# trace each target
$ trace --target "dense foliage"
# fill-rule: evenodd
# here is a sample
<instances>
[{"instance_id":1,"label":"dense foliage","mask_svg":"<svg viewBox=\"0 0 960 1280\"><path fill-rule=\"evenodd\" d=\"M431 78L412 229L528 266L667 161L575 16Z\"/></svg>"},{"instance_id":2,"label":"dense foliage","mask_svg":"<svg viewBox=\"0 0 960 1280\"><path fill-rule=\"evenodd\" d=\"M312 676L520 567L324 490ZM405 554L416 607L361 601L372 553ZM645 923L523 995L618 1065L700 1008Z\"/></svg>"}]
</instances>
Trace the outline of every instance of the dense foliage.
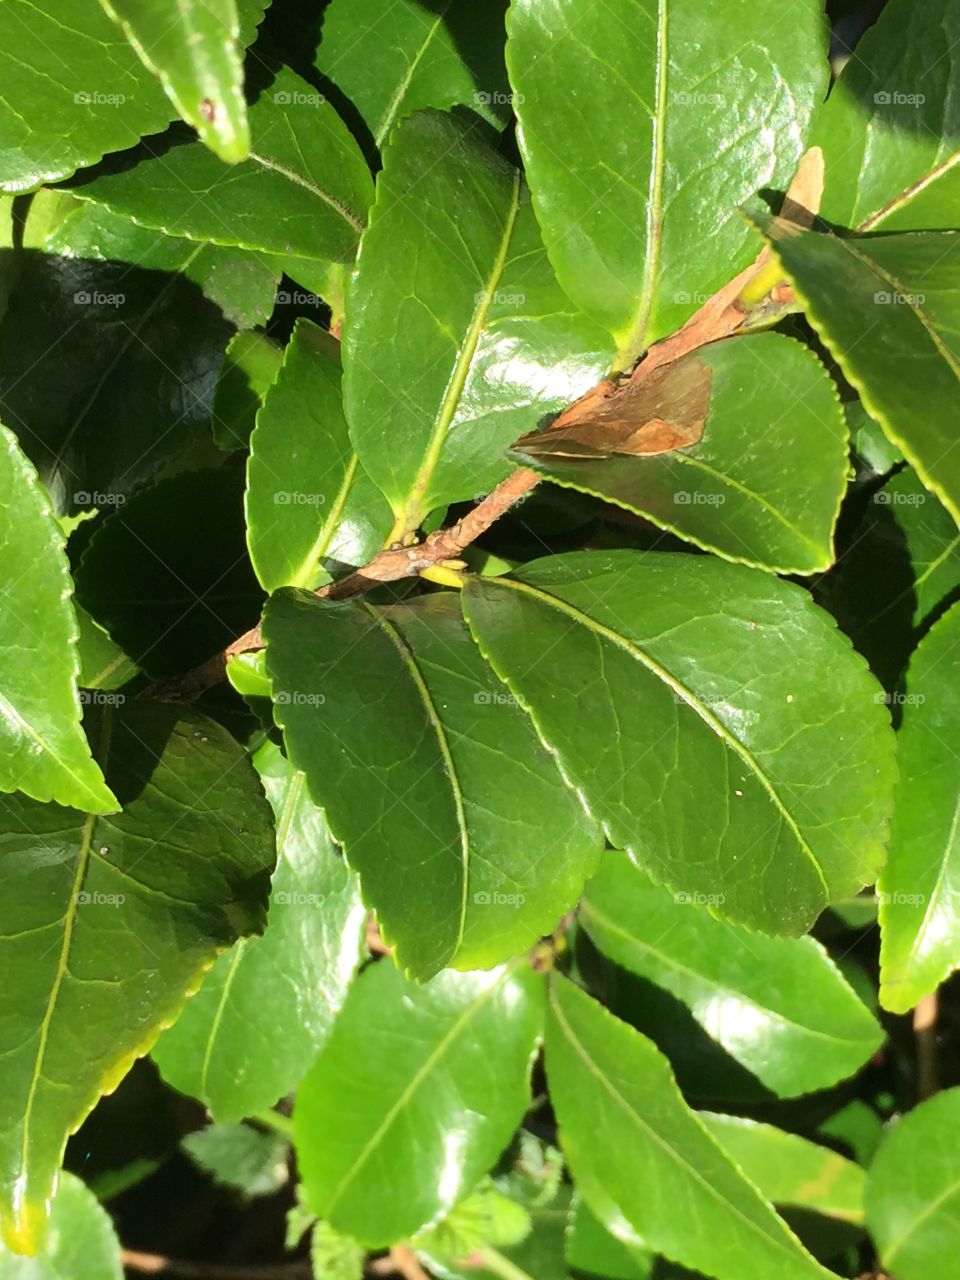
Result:
<instances>
[{"instance_id":1,"label":"dense foliage","mask_svg":"<svg viewBox=\"0 0 960 1280\"><path fill-rule=\"evenodd\" d=\"M127 1274L382 1276L419 1280L812 1280L877 1273L903 1280L949 1280L960 1248L960 1002L960 533L960 0L831 5L805 0L0 0L0 861L0 1280L102 1280Z\"/></svg>"}]
</instances>

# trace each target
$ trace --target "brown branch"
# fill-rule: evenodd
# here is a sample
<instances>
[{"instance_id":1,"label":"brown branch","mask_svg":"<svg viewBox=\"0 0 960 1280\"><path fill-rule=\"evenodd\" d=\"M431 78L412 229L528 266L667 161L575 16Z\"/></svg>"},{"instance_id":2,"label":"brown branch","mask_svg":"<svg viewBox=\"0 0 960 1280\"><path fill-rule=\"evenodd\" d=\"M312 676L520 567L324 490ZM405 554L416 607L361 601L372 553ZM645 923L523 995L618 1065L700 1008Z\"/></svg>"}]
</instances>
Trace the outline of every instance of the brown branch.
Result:
<instances>
[{"instance_id":1,"label":"brown branch","mask_svg":"<svg viewBox=\"0 0 960 1280\"><path fill-rule=\"evenodd\" d=\"M530 469L517 469L451 528L434 532L421 543L387 548L361 569L316 591L319 598L348 599L382 584L415 576L448 560L454 560L512 506L537 485L542 477ZM766 245L755 261L707 300L679 331L652 347L630 373L619 379L605 378L556 418L548 429L561 428L571 422L587 419L626 383L648 378L653 371L702 347L737 333L749 314L740 298L746 287L761 277L772 261L772 251ZM153 700L188 703L224 678L229 657L264 647L258 626L241 636L225 650L185 675L150 686L142 696ZM823 189L823 158L819 148L812 148L802 160L784 203L783 214L795 225L811 225ZM771 295L776 305L790 304L793 291L780 283Z\"/></svg>"},{"instance_id":2,"label":"brown branch","mask_svg":"<svg viewBox=\"0 0 960 1280\"><path fill-rule=\"evenodd\" d=\"M300 1261L277 1264L233 1265L186 1261L168 1258L161 1255L124 1249L121 1255L122 1264L126 1269L145 1275L175 1277L179 1280L310 1280L313 1274L310 1262Z\"/></svg>"},{"instance_id":3,"label":"brown branch","mask_svg":"<svg viewBox=\"0 0 960 1280\"><path fill-rule=\"evenodd\" d=\"M414 576L447 560L454 560L498 519L538 483L540 478L534 471L519 469L509 476L459 521L449 528L432 533L423 542L406 547L388 548L380 552L365 568L316 590L319 598L344 599L358 595L376 586ZM140 696L152 700L188 704L224 679L228 658L262 648L264 643L258 625L238 638L225 650L185 675L154 683Z\"/></svg>"},{"instance_id":4,"label":"brown branch","mask_svg":"<svg viewBox=\"0 0 960 1280\"><path fill-rule=\"evenodd\" d=\"M920 1000L914 1011L913 1023L917 1052L917 1087L918 1101L922 1101L934 1095L939 1090L939 1080L937 1040L938 993L934 991Z\"/></svg>"}]
</instances>

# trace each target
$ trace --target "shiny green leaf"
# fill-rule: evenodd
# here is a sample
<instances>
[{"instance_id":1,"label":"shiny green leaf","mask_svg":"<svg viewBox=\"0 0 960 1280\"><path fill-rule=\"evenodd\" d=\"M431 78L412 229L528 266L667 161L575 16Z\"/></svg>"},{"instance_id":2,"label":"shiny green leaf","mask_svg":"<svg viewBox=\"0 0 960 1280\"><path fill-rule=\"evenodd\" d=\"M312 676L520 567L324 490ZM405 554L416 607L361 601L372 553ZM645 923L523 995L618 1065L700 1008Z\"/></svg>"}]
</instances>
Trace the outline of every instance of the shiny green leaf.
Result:
<instances>
[{"instance_id":1,"label":"shiny green leaf","mask_svg":"<svg viewBox=\"0 0 960 1280\"><path fill-rule=\"evenodd\" d=\"M392 519L381 493L361 468L350 441L342 404L339 344L330 335L303 318L297 324L276 379L266 393L250 443L251 452L247 473L246 512L250 557L261 583L267 591L286 585L313 588L331 579L330 569L355 568L371 560L389 535Z\"/></svg>"},{"instance_id":2,"label":"shiny green leaf","mask_svg":"<svg viewBox=\"0 0 960 1280\"><path fill-rule=\"evenodd\" d=\"M673 1260L723 1280L743 1280L744 1276L776 1276L780 1280L824 1280L828 1277L723 1150L683 1100L666 1059L650 1041L619 1020L566 979L553 979L546 1035L547 1071L563 1146L579 1191L596 1216L621 1239L634 1239Z\"/></svg>"},{"instance_id":3,"label":"shiny green leaf","mask_svg":"<svg viewBox=\"0 0 960 1280\"><path fill-rule=\"evenodd\" d=\"M124 1280L120 1245L110 1219L93 1194L78 1177L63 1172L52 1206L48 1230L42 1247L35 1258L14 1255L0 1241L0 1277L4 1280Z\"/></svg>"},{"instance_id":4,"label":"shiny green leaf","mask_svg":"<svg viewBox=\"0 0 960 1280\"><path fill-rule=\"evenodd\" d=\"M444 972L425 985L410 984L388 961L369 968L354 985L321 1057L298 1091L294 1117L298 1163L310 1206L318 1215L364 1243L376 1247L402 1240L457 1203L491 1165L512 1136L529 1101L529 1072L542 1027L542 979L525 966L470 973Z\"/></svg>"},{"instance_id":5,"label":"shiny green leaf","mask_svg":"<svg viewBox=\"0 0 960 1280\"><path fill-rule=\"evenodd\" d=\"M332 830L361 879L365 899L376 911L387 941L396 946L399 965L422 979L451 963L460 968L490 966L530 946L572 906L599 856L599 837L538 740L529 721L481 657L461 619L457 595L442 592L380 610L364 605L319 601L305 593L282 592L268 602L263 627L277 719L293 764L305 772L312 798L325 809Z\"/></svg>"},{"instance_id":6,"label":"shiny green leaf","mask_svg":"<svg viewBox=\"0 0 960 1280\"><path fill-rule=\"evenodd\" d=\"M956 1256L960 1248L960 1151L955 1140L960 1117L960 1089L953 1088L925 1101L889 1129L869 1172L866 1193L866 1215L882 1264L898 1280L953 1280Z\"/></svg>"},{"instance_id":7,"label":"shiny green leaf","mask_svg":"<svg viewBox=\"0 0 960 1280\"><path fill-rule=\"evenodd\" d=\"M762 573L702 557L622 551L573 553L526 565L511 578L469 579L462 596L466 618L484 654L532 715L535 725L614 846L626 849L653 878L733 921L774 933L801 933L810 926L825 905L872 882L882 860L894 778L893 737L879 687L825 613L800 589Z\"/></svg>"},{"instance_id":8,"label":"shiny green leaf","mask_svg":"<svg viewBox=\"0 0 960 1280\"><path fill-rule=\"evenodd\" d=\"M507 61L520 124L519 139L548 251L565 291L615 336L624 368L652 342L675 330L724 283L756 256L757 246L736 208L761 188L787 189L803 149L807 123L827 84L826 31L820 0L799 0L790 7L789 34L780 0L757 0L731 14L727 6L694 0L609 0L601 5L584 5L581 0L513 0L508 25Z\"/></svg>"},{"instance_id":9,"label":"shiny green leaf","mask_svg":"<svg viewBox=\"0 0 960 1280\"><path fill-rule=\"evenodd\" d=\"M611 500L702 547L734 560L785 573L810 573L828 568L834 559L833 532L845 490L847 471L847 431L834 384L809 348L777 334L760 334L709 346L689 358L712 370L710 405L702 439L693 446L654 456L615 455L598 459L539 458L520 448L513 455L555 482Z\"/></svg>"},{"instance_id":10,"label":"shiny green leaf","mask_svg":"<svg viewBox=\"0 0 960 1280\"><path fill-rule=\"evenodd\" d=\"M278 862L273 877L267 923L262 937L241 940L217 959L199 992L188 1002L176 1023L161 1036L152 1053L165 1079L176 1088L202 1100L216 1120L234 1121L268 1108L296 1088L325 1041L359 963L366 916L355 881L330 839L321 813L307 798L303 775L294 771L275 745L267 743L254 758L276 816Z\"/></svg>"},{"instance_id":11,"label":"shiny green leaf","mask_svg":"<svg viewBox=\"0 0 960 1280\"><path fill-rule=\"evenodd\" d=\"M910 0L888 0L876 23L865 34L833 89L811 140L824 150L826 180L821 213L834 224L866 231L953 229L960 223L960 121L955 86L960 67L960 15L953 0L928 0L921 6Z\"/></svg>"},{"instance_id":12,"label":"shiny green leaf","mask_svg":"<svg viewBox=\"0 0 960 1280\"><path fill-rule=\"evenodd\" d=\"M132 147L142 135L163 129L174 114L158 82L139 62L137 55L98 4L73 0L5 0L0 6L0 79L5 87L0 105L0 189L12 192L28 191L48 181L56 181L100 159L105 153Z\"/></svg>"},{"instance_id":13,"label":"shiny green leaf","mask_svg":"<svg viewBox=\"0 0 960 1280\"><path fill-rule=\"evenodd\" d=\"M178 236L248 249L340 261L352 259L372 194L371 176L355 141L331 105L310 84L283 68L268 89L263 90L249 113L252 147L249 158L234 166L221 162L201 143L168 136L145 143L137 154L138 164L121 169L107 167L78 181L72 189L75 195L104 204L142 224Z\"/></svg>"},{"instance_id":14,"label":"shiny green leaf","mask_svg":"<svg viewBox=\"0 0 960 1280\"><path fill-rule=\"evenodd\" d=\"M483 495L511 470L502 449L546 415L561 408L598 381L612 353L601 331L573 308L557 286L543 250L529 199L518 174L483 141L482 127L429 110L401 122L386 150L369 227L361 246L357 272L351 288L344 340L344 396L348 422L361 462L386 496L396 516L396 536L415 528L434 507Z\"/></svg>"},{"instance_id":15,"label":"shiny green leaf","mask_svg":"<svg viewBox=\"0 0 960 1280\"><path fill-rule=\"evenodd\" d=\"M903 468L870 496L863 518L850 536L850 544L832 572L817 582L816 599L832 612L885 687L893 688L919 638L960 592L960 532L952 515L923 484L913 468Z\"/></svg>"},{"instance_id":16,"label":"shiny green leaf","mask_svg":"<svg viewBox=\"0 0 960 1280\"><path fill-rule=\"evenodd\" d=\"M52 514L49 500L12 433L0 425L0 541L3 569L0 579L0 656L3 660L0 687L0 791L21 791L38 800L51 800L100 813L114 811L118 806L92 756L80 722L82 712L76 683L80 664L76 648L78 625L70 598L71 583L60 530Z\"/></svg>"},{"instance_id":17,"label":"shiny green leaf","mask_svg":"<svg viewBox=\"0 0 960 1280\"><path fill-rule=\"evenodd\" d=\"M246 18L245 42L249 41L270 0L180 0L173 7L165 0L100 0L108 15L119 23L145 66L158 76L166 93L183 119L196 128L202 140L224 161L232 163L247 158L250 142L244 93L240 17Z\"/></svg>"},{"instance_id":18,"label":"shiny green leaf","mask_svg":"<svg viewBox=\"0 0 960 1280\"><path fill-rule=\"evenodd\" d=\"M217 954L241 935L261 928L273 843L270 815L253 770L237 743L217 724L203 716L159 705L129 702L117 711L105 708L94 733L107 778L125 809L103 818L19 798L8 798L3 809L3 879L7 887L0 949L4 1074L0 1119L0 1225L9 1246L30 1253L39 1244L65 1143L102 1094L111 1092L177 1013Z\"/></svg>"},{"instance_id":19,"label":"shiny green leaf","mask_svg":"<svg viewBox=\"0 0 960 1280\"><path fill-rule=\"evenodd\" d=\"M89 691L112 691L120 688L135 676L139 669L110 637L108 633L81 606L75 605L79 630L77 649L80 665L79 682L83 688L81 695L81 704L101 702L109 706L111 699L90 697Z\"/></svg>"},{"instance_id":20,"label":"shiny green leaf","mask_svg":"<svg viewBox=\"0 0 960 1280\"><path fill-rule=\"evenodd\" d=\"M100 205L77 203L76 207L45 238L42 246L46 251L91 261L127 263L144 271L178 274L193 283L219 308L227 322L241 329L266 324L273 309L279 270L270 257L212 244L199 244L140 227L128 218ZM157 288L171 282L155 277Z\"/></svg>"},{"instance_id":21,"label":"shiny green leaf","mask_svg":"<svg viewBox=\"0 0 960 1280\"><path fill-rule=\"evenodd\" d=\"M861 1167L830 1149L768 1124L737 1116L700 1112L698 1118L740 1169L768 1200L778 1205L804 1208L857 1224L863 1221L863 1203L866 1174Z\"/></svg>"},{"instance_id":22,"label":"shiny green leaf","mask_svg":"<svg viewBox=\"0 0 960 1280\"><path fill-rule=\"evenodd\" d=\"M382 147L396 121L418 109L466 106L496 124L509 117L511 100L503 60L505 0L489 0L480 6L473 0L443 0L425 5L418 0L332 0L324 13L322 38L315 65L345 93L362 117L376 148Z\"/></svg>"},{"instance_id":23,"label":"shiny green leaf","mask_svg":"<svg viewBox=\"0 0 960 1280\"><path fill-rule=\"evenodd\" d=\"M622 854L607 854L598 875L589 883L581 908L581 922L598 947L623 967L664 988L686 1004L705 1031L779 1096L793 1096L827 1087L858 1071L883 1042L883 1032L819 944L809 936L799 939L767 938L713 918L686 895L673 895L655 884Z\"/></svg>"},{"instance_id":24,"label":"shiny green leaf","mask_svg":"<svg viewBox=\"0 0 960 1280\"><path fill-rule=\"evenodd\" d=\"M264 333L253 331L236 333L227 347L216 385L212 409L211 429L216 445L227 453L246 448L255 424L256 415L282 364L284 350Z\"/></svg>"},{"instance_id":25,"label":"shiny green leaf","mask_svg":"<svg viewBox=\"0 0 960 1280\"><path fill-rule=\"evenodd\" d=\"M897 791L888 861L878 881L881 934L881 1003L892 1012L905 1013L960 966L960 838L957 816L960 799L960 766L950 745L960 731L960 606L954 605L919 644L908 669L905 688L895 694L903 714L898 740L901 777Z\"/></svg>"},{"instance_id":26,"label":"shiny green leaf","mask_svg":"<svg viewBox=\"0 0 960 1280\"><path fill-rule=\"evenodd\" d=\"M246 1197L270 1196L288 1182L287 1156L290 1144L282 1135L243 1124L214 1124L187 1135L180 1144L193 1162L219 1184L239 1192Z\"/></svg>"},{"instance_id":27,"label":"shiny green leaf","mask_svg":"<svg viewBox=\"0 0 960 1280\"><path fill-rule=\"evenodd\" d=\"M960 452L953 448L960 425L960 358L955 349L960 317L960 235L928 233L844 239L814 232L795 232L774 239L774 248L811 322L873 417L959 523L960 519Z\"/></svg>"}]
</instances>

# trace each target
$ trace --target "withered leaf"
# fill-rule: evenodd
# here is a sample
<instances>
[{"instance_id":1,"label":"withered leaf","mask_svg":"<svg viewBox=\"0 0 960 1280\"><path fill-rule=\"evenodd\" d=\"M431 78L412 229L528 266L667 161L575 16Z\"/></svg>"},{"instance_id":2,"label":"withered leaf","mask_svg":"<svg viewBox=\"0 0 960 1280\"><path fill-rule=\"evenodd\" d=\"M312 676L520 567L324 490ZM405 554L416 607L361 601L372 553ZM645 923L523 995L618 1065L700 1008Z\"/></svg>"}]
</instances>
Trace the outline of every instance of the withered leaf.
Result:
<instances>
[{"instance_id":1,"label":"withered leaf","mask_svg":"<svg viewBox=\"0 0 960 1280\"><path fill-rule=\"evenodd\" d=\"M701 439L710 401L712 369L692 355L657 368L644 378L631 378L619 384L606 383L606 394L570 411L546 430L529 433L516 442L512 450L534 458L598 459L612 455L649 456L691 446Z\"/></svg>"}]
</instances>

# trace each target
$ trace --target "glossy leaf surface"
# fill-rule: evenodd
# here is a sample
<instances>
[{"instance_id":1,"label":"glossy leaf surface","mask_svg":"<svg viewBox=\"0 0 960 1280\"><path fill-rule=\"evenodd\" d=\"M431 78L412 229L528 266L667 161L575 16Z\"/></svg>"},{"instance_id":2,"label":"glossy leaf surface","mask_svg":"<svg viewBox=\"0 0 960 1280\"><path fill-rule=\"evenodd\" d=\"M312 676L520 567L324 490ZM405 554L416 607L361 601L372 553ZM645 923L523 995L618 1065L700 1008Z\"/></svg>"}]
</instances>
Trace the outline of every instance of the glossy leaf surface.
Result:
<instances>
[{"instance_id":1,"label":"glossy leaf surface","mask_svg":"<svg viewBox=\"0 0 960 1280\"><path fill-rule=\"evenodd\" d=\"M617 1019L566 979L556 978L552 983L546 1039L547 1069L564 1149L582 1195L595 1214L621 1238L633 1236L669 1258L723 1280L740 1280L745 1273L822 1279L829 1275L817 1264L684 1103L667 1061L651 1042Z\"/></svg>"},{"instance_id":2,"label":"glossy leaf surface","mask_svg":"<svg viewBox=\"0 0 960 1280\"><path fill-rule=\"evenodd\" d=\"M408 983L390 962L376 964L358 979L321 1057L299 1090L294 1115L298 1162L310 1207L321 1217L370 1246L386 1245L404 1238L453 1205L473 1186L506 1146L529 1100L529 1072L542 1027L543 980L524 965L478 973L445 972L423 986Z\"/></svg>"},{"instance_id":3,"label":"glossy leaf surface","mask_svg":"<svg viewBox=\"0 0 960 1280\"><path fill-rule=\"evenodd\" d=\"M624 551L557 556L525 566L509 578L469 580L463 594L465 616L487 659L529 710L539 733L614 845L626 849L655 880L693 897L727 919L772 933L803 933L827 903L872 881L882 859L894 777L892 734L877 684L826 615L801 590L754 571L704 558Z\"/></svg>"},{"instance_id":4,"label":"glossy leaf surface","mask_svg":"<svg viewBox=\"0 0 960 1280\"><path fill-rule=\"evenodd\" d=\"M355 881L332 842L320 811L308 799L303 775L294 771L275 745L267 743L254 758L276 817L277 866L273 876L267 923L262 937L241 940L218 958L199 991L154 1048L153 1056L165 1078L175 1087L202 1100L217 1121L235 1121L268 1108L294 1089L315 1059L342 1004L360 957L366 913Z\"/></svg>"},{"instance_id":5,"label":"glossy leaf surface","mask_svg":"<svg viewBox=\"0 0 960 1280\"><path fill-rule=\"evenodd\" d=\"M77 686L79 662L76 646L78 626L70 598L71 584L60 530L52 514L49 500L12 433L0 425L0 553L2 557L0 628L0 791L22 791L38 800L52 800L100 813L115 811L118 806L92 756L81 725L81 707Z\"/></svg>"},{"instance_id":6,"label":"glossy leaf surface","mask_svg":"<svg viewBox=\"0 0 960 1280\"><path fill-rule=\"evenodd\" d=\"M883 1031L854 993L821 946L812 938L774 940L717 920L689 900L690 895L674 895L656 885L622 854L607 854L599 874L589 883L581 908L581 921L597 946L620 965L665 988L686 1004L705 1030L774 1092L786 1097L825 1088L858 1071L882 1043Z\"/></svg>"},{"instance_id":7,"label":"glossy leaf surface","mask_svg":"<svg viewBox=\"0 0 960 1280\"><path fill-rule=\"evenodd\" d=\"M481 126L430 110L403 121L393 135L377 185L377 198L362 245L350 296L344 340L344 387L346 414L361 462L386 496L396 516L398 534L415 528L434 507L484 494L511 470L501 451L520 434L588 389L602 373L611 353L602 331L575 310L559 289L545 255L528 197L517 172L487 146ZM409 254L397 255L397 242L411 244Z\"/></svg>"},{"instance_id":8,"label":"glossy leaf surface","mask_svg":"<svg viewBox=\"0 0 960 1280\"><path fill-rule=\"evenodd\" d=\"M526 717L484 661L463 624L455 594L438 594L381 610L360 604L321 602L303 593L280 593L269 601L263 626L276 715L293 764L305 772L313 799L325 809L332 830L361 879L365 900L376 910L387 941L396 945L398 964L423 979L447 963L464 968L492 965L530 946L572 906L599 855L599 835L563 782Z\"/></svg>"},{"instance_id":9,"label":"glossy leaf surface","mask_svg":"<svg viewBox=\"0 0 960 1280\"><path fill-rule=\"evenodd\" d=\"M679 328L700 304L756 255L756 245L736 209L760 188L786 190L803 149L803 135L814 105L825 95L827 69L822 5L808 0L790 6L789 37L769 46L770 32L783 29L785 14L777 0L759 0L732 18L726 6L683 0L668 6L651 0L619 0L587 8L578 0L515 0L510 12L507 59L520 125L520 141L546 245L561 282L571 297L615 335L624 368L652 342Z\"/></svg>"},{"instance_id":10,"label":"glossy leaf surface","mask_svg":"<svg viewBox=\"0 0 960 1280\"><path fill-rule=\"evenodd\" d=\"M0 1210L4 1239L22 1252L39 1246L65 1143L102 1094L111 1092L179 1009L217 953L240 935L261 929L273 844L269 813L253 771L234 739L207 717L167 707L132 703L102 713L95 738L108 780L124 808L123 813L101 818L20 798L8 798L3 809L3 873L9 892L0 962L3 970L4 1088L0 1121Z\"/></svg>"}]
</instances>

